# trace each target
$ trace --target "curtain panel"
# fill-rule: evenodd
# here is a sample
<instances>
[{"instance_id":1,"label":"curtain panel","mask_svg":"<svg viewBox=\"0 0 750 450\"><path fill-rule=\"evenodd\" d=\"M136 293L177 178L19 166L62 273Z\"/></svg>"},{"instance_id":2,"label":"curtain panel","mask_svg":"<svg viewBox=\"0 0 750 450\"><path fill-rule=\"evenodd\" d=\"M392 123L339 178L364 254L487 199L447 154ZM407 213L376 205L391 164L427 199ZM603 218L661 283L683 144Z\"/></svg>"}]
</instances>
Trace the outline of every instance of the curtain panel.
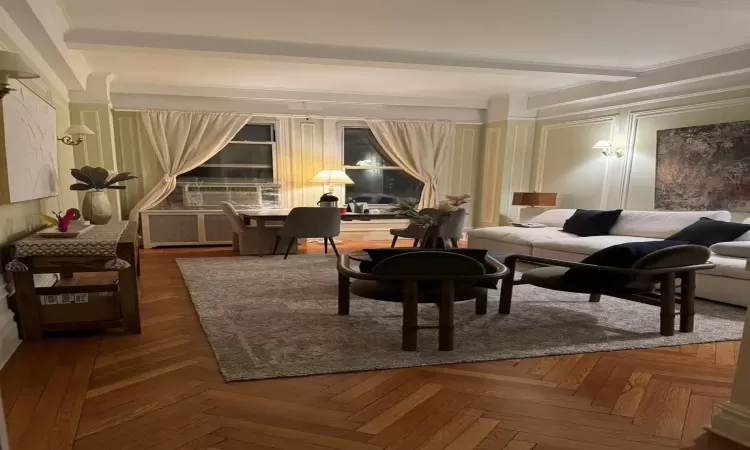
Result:
<instances>
[{"instance_id":1,"label":"curtain panel","mask_svg":"<svg viewBox=\"0 0 750 450\"><path fill-rule=\"evenodd\" d=\"M451 122L439 121L404 121L382 120L367 120L368 125L387 155L391 159L409 175L424 183L424 187L420 200L420 208L435 206L439 202L438 191L438 181L442 176L445 168L448 155L454 143L455 131L455 124Z\"/></svg>"},{"instance_id":2,"label":"curtain panel","mask_svg":"<svg viewBox=\"0 0 750 450\"><path fill-rule=\"evenodd\" d=\"M239 131L250 118L247 114L170 111L139 111L139 117L141 126L150 143L158 164L148 167L149 173L142 175L159 179L154 185L132 209L129 216L129 221L138 221L139 212L153 208L162 201L175 189L177 176L198 167L220 151Z\"/></svg>"}]
</instances>

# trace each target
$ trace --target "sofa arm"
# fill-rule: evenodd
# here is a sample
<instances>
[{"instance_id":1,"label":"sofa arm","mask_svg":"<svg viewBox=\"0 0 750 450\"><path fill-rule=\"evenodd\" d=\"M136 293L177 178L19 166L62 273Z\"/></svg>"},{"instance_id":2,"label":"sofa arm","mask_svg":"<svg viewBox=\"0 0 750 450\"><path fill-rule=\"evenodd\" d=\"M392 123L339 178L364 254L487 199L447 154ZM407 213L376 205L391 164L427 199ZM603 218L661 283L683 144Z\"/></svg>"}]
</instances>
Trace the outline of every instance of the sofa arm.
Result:
<instances>
[{"instance_id":1,"label":"sofa arm","mask_svg":"<svg viewBox=\"0 0 750 450\"><path fill-rule=\"evenodd\" d=\"M718 255L732 257L750 259L750 241L731 241L729 242L723 242L712 245L709 249L714 253Z\"/></svg>"}]
</instances>

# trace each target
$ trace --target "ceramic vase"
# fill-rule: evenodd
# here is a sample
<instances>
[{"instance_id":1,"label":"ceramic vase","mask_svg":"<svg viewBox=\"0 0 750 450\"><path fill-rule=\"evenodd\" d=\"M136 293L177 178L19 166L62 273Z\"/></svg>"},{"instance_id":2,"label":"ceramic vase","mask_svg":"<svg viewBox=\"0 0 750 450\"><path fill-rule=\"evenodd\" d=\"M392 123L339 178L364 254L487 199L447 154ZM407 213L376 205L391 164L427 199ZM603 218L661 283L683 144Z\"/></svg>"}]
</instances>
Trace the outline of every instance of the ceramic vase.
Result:
<instances>
[{"instance_id":1,"label":"ceramic vase","mask_svg":"<svg viewBox=\"0 0 750 450\"><path fill-rule=\"evenodd\" d=\"M84 198L81 212L84 219L95 225L103 225L108 223L112 215L112 210L106 192L102 190L96 190L92 191L87 191Z\"/></svg>"}]
</instances>

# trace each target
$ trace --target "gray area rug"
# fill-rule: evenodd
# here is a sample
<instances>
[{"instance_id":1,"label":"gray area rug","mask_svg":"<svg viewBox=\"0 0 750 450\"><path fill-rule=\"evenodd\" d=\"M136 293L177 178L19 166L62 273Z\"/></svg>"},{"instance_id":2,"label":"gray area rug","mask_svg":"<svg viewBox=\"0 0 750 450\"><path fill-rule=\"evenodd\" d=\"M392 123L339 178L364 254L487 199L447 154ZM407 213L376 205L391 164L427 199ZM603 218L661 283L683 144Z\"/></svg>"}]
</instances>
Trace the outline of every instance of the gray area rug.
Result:
<instances>
[{"instance_id":1,"label":"gray area rug","mask_svg":"<svg viewBox=\"0 0 750 450\"><path fill-rule=\"evenodd\" d=\"M337 316L337 277L335 256L295 255L285 261L280 257L242 257L177 259L194 304L225 379L231 381L479 361L678 345L741 339L745 309L706 301L698 301L694 333L677 333L672 337L659 336L659 308L605 296L600 303L589 303L586 295L556 292L525 285L514 288L512 314L505 316L496 314L500 292L490 291L487 316L475 315L473 301L458 303L455 309L455 351L441 352L437 350L437 330L420 330L417 352L401 352L401 304L374 301L352 296L350 316ZM420 305L420 323L437 323L437 308L433 305Z\"/></svg>"}]
</instances>

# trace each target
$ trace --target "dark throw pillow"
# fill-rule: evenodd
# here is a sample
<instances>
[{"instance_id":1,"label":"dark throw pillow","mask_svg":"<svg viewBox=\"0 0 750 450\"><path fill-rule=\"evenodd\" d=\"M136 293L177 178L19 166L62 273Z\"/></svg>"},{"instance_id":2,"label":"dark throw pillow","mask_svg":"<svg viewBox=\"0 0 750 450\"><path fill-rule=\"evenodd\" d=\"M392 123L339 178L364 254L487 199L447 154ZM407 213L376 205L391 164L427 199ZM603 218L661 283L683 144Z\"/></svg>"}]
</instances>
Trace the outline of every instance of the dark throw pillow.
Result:
<instances>
[{"instance_id":1,"label":"dark throw pillow","mask_svg":"<svg viewBox=\"0 0 750 450\"><path fill-rule=\"evenodd\" d=\"M628 268L641 258L653 252L666 248L687 244L687 242L670 240L656 240L658 241L632 242L611 246L598 251L590 255L580 262L593 265L621 268ZM586 282L600 284L604 286L621 284L629 282L631 278L627 275L611 274L600 272L594 272L584 269L578 269L572 268L561 277L568 281L585 283Z\"/></svg>"},{"instance_id":2,"label":"dark throw pillow","mask_svg":"<svg viewBox=\"0 0 750 450\"><path fill-rule=\"evenodd\" d=\"M622 209L614 210L586 210L578 209L564 224L562 230L564 232L571 233L582 237L591 236L608 235L617 220L622 212Z\"/></svg>"},{"instance_id":3,"label":"dark throw pillow","mask_svg":"<svg viewBox=\"0 0 750 450\"><path fill-rule=\"evenodd\" d=\"M685 241L691 244L709 247L715 243L733 241L750 230L750 224L745 224L720 221L704 217L697 221L674 234L666 239L670 240Z\"/></svg>"}]
</instances>

